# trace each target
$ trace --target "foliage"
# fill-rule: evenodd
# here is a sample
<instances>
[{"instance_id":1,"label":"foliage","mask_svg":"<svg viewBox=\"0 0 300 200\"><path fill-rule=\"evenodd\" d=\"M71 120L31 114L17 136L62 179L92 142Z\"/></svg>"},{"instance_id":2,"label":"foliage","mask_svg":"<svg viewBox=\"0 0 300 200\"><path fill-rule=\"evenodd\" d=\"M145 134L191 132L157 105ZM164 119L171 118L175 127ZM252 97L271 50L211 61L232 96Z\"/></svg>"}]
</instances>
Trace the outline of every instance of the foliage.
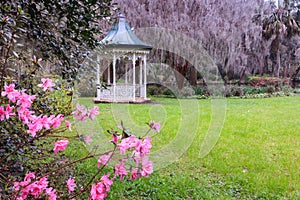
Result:
<instances>
[{"instance_id":1,"label":"foliage","mask_svg":"<svg viewBox=\"0 0 300 200\"><path fill-rule=\"evenodd\" d=\"M193 88L191 87L186 87L182 88L179 92L179 95L177 96L182 97L186 97L195 95L195 92Z\"/></svg>"},{"instance_id":2,"label":"foliage","mask_svg":"<svg viewBox=\"0 0 300 200\"><path fill-rule=\"evenodd\" d=\"M64 1L58 0L54 1L44 0L40 1L20 0L9 0L1 3L0 10L1 27L0 42L1 61L1 79L7 75L13 76L16 78L22 75L23 69L18 68L17 62L22 62L24 65L30 63L34 54L48 61L52 64L51 68L52 72L56 71L62 77L73 81L78 71L79 66L86 55L91 49L97 46L97 40L96 36L102 33L99 27L100 19L103 24L108 17L111 16L111 9L113 5L110 0L98 1L93 0L75 1ZM16 58L12 62L11 57Z\"/></svg>"},{"instance_id":3,"label":"foliage","mask_svg":"<svg viewBox=\"0 0 300 200\"><path fill-rule=\"evenodd\" d=\"M28 95L25 89L16 89L15 84L10 84L4 87L4 91L1 91L1 96L4 97L0 105L0 113L1 135L1 141L7 142L1 150L1 174L0 185L2 193L0 197L11 199L44 198L53 199L66 197L71 198L79 196L90 189L90 195L89 199L95 200L104 199L117 176L122 180L126 175L130 173L130 180L134 180L143 177L148 177L153 171L152 162L148 160L147 154L149 154L152 146L150 137L146 137L151 130L160 131L160 123L150 122L149 129L144 136L138 138L133 135L129 135L127 130L121 122L121 131L111 130L112 140L110 141L114 147L112 151L106 152L100 155L98 162L98 170L95 174L84 186L82 190L75 191L76 185L75 181L72 177L67 180L68 194L63 191L57 191L55 185L61 185L61 177L57 179L53 179L49 186L48 176L60 175L60 173L56 173L83 160L97 156L97 154L89 153L82 158L69 162L63 159L61 167L52 166L40 169L35 166L26 165L26 169L22 164L26 160L33 163L37 158L34 154L43 155L45 150L37 148L39 144L44 148L43 140L48 137L60 138L63 139L55 142L53 150L55 155L64 150L68 147L70 137L64 134L67 129L72 130L71 123L65 120L64 116L61 112L54 114L57 110L55 106L49 107L42 104L37 106L33 104L34 100L41 98L37 103L44 102L48 99L46 95L43 99L43 92L47 94L53 90L54 84L50 78L42 79L42 84L36 85L42 89L42 94L38 95ZM77 104L76 110L72 113L77 120L84 121L87 119L95 119L95 115L99 114L97 105L92 110ZM99 179L99 175L111 159L116 155L118 150L121 157L117 156L119 160L114 168L114 176L110 178L110 174L103 175ZM16 135L22 139L24 138L28 140L19 140L12 141ZM90 135L83 141L87 143L91 141ZM9 166L13 164L21 170L21 171ZM60 126L64 120L66 126ZM25 173L25 179L20 179ZM73 138L80 138L78 134ZM69 116L70 113L63 113ZM70 104L65 105L69 108ZM35 94L40 92L34 91Z\"/></svg>"}]
</instances>

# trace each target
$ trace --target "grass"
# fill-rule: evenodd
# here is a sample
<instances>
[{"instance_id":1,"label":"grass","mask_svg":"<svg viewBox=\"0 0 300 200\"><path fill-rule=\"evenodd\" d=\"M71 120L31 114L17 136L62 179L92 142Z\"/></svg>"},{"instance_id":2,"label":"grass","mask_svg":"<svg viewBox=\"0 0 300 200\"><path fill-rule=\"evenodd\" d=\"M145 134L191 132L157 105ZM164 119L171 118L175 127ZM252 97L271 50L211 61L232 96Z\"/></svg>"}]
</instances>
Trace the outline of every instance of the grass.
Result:
<instances>
[{"instance_id":1,"label":"grass","mask_svg":"<svg viewBox=\"0 0 300 200\"><path fill-rule=\"evenodd\" d=\"M123 120L126 127L130 128L135 135L142 135L147 129L145 123L152 119L161 122L162 128L160 133L151 135L153 139L153 158L156 170L148 179L144 178L134 181L125 180L121 181L115 181L107 199L300 199L300 97L282 97L280 98L254 99L228 99L224 100L226 104L226 116L222 122L222 107L218 107L218 100L199 100L201 101L154 98L154 104L131 105L123 104L98 104L101 113L94 122L78 127L78 131L86 135L94 134L94 145L98 143L106 148L105 144L99 140L105 139L105 129L115 128ZM205 157L198 157L206 134L213 123L213 117L218 117L217 126L222 127L222 132L213 149ZM96 159L92 159L77 166L76 173L89 177L95 172ZM91 150L91 146L85 147L79 142L71 145L66 154L73 159ZM83 98L78 100L84 105L93 106L91 99ZM217 115L213 114L215 108Z\"/></svg>"}]
</instances>

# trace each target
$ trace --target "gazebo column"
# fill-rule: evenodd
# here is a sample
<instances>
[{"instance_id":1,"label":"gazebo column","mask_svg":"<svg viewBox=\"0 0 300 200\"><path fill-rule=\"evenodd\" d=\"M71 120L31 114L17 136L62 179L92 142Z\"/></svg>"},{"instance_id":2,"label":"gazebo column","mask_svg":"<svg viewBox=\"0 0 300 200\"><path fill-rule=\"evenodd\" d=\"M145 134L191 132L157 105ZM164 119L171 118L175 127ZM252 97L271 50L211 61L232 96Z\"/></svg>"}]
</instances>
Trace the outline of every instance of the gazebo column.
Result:
<instances>
[{"instance_id":1,"label":"gazebo column","mask_svg":"<svg viewBox=\"0 0 300 200\"><path fill-rule=\"evenodd\" d=\"M133 101L135 101L135 90L136 86L135 73L135 69L136 55L137 54L133 53L132 61L133 67Z\"/></svg>"},{"instance_id":2,"label":"gazebo column","mask_svg":"<svg viewBox=\"0 0 300 200\"><path fill-rule=\"evenodd\" d=\"M125 84L127 87L128 81L128 74L127 73L128 69L128 65L127 64L129 63L125 62L124 61L125 65Z\"/></svg>"},{"instance_id":3,"label":"gazebo column","mask_svg":"<svg viewBox=\"0 0 300 200\"><path fill-rule=\"evenodd\" d=\"M143 96L145 100L147 96L146 88L147 84L147 77L145 76L147 76L146 61L146 54L144 54L143 58L144 62L143 60L144 68L144 95Z\"/></svg>"},{"instance_id":4,"label":"gazebo column","mask_svg":"<svg viewBox=\"0 0 300 200\"><path fill-rule=\"evenodd\" d=\"M139 92L140 90L139 94L140 92L140 97L143 97L144 93L143 95L143 90L142 83L143 85L142 78L143 80L142 67L142 58L139 58Z\"/></svg>"},{"instance_id":5,"label":"gazebo column","mask_svg":"<svg viewBox=\"0 0 300 200\"><path fill-rule=\"evenodd\" d=\"M109 64L107 71L107 82L109 86L111 84L110 75L110 66Z\"/></svg>"},{"instance_id":6,"label":"gazebo column","mask_svg":"<svg viewBox=\"0 0 300 200\"><path fill-rule=\"evenodd\" d=\"M100 100L101 96L101 92L100 77L100 63L99 65L100 60L100 56L98 54L97 56L97 63L96 61L97 69L97 83L96 88L97 86L97 93L96 91L97 97L97 99Z\"/></svg>"},{"instance_id":7,"label":"gazebo column","mask_svg":"<svg viewBox=\"0 0 300 200\"><path fill-rule=\"evenodd\" d=\"M116 99L116 56L117 55L113 54L113 101L117 100Z\"/></svg>"}]
</instances>

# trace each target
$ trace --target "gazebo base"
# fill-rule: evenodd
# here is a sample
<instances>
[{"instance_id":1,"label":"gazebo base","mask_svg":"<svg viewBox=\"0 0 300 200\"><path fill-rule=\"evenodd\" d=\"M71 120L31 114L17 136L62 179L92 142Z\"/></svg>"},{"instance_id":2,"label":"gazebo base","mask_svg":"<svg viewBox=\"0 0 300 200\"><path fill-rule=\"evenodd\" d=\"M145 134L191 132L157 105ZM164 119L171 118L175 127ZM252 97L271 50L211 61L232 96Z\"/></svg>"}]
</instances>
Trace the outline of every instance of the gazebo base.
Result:
<instances>
[{"instance_id":1,"label":"gazebo base","mask_svg":"<svg viewBox=\"0 0 300 200\"><path fill-rule=\"evenodd\" d=\"M135 101L131 100L117 100L113 101L112 99L100 99L94 98L93 101L95 103L126 103L135 104L150 103L151 101L151 99L147 98L146 99L138 97L136 97Z\"/></svg>"}]
</instances>

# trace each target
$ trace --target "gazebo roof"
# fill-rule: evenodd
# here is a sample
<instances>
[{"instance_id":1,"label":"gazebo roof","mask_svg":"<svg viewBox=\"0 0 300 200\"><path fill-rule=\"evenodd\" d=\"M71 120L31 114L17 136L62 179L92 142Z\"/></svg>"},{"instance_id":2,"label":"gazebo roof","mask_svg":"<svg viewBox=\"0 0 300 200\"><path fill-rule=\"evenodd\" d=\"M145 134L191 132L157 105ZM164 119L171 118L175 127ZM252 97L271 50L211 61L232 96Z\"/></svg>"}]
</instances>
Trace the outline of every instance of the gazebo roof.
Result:
<instances>
[{"instance_id":1,"label":"gazebo roof","mask_svg":"<svg viewBox=\"0 0 300 200\"><path fill-rule=\"evenodd\" d=\"M149 45L140 40L133 32L131 28L127 23L124 16L121 14L119 14L117 23L113 25L109 32L108 33L105 38L103 38L100 42L105 48L114 49L128 49L147 50L151 50L152 46Z\"/></svg>"}]
</instances>

